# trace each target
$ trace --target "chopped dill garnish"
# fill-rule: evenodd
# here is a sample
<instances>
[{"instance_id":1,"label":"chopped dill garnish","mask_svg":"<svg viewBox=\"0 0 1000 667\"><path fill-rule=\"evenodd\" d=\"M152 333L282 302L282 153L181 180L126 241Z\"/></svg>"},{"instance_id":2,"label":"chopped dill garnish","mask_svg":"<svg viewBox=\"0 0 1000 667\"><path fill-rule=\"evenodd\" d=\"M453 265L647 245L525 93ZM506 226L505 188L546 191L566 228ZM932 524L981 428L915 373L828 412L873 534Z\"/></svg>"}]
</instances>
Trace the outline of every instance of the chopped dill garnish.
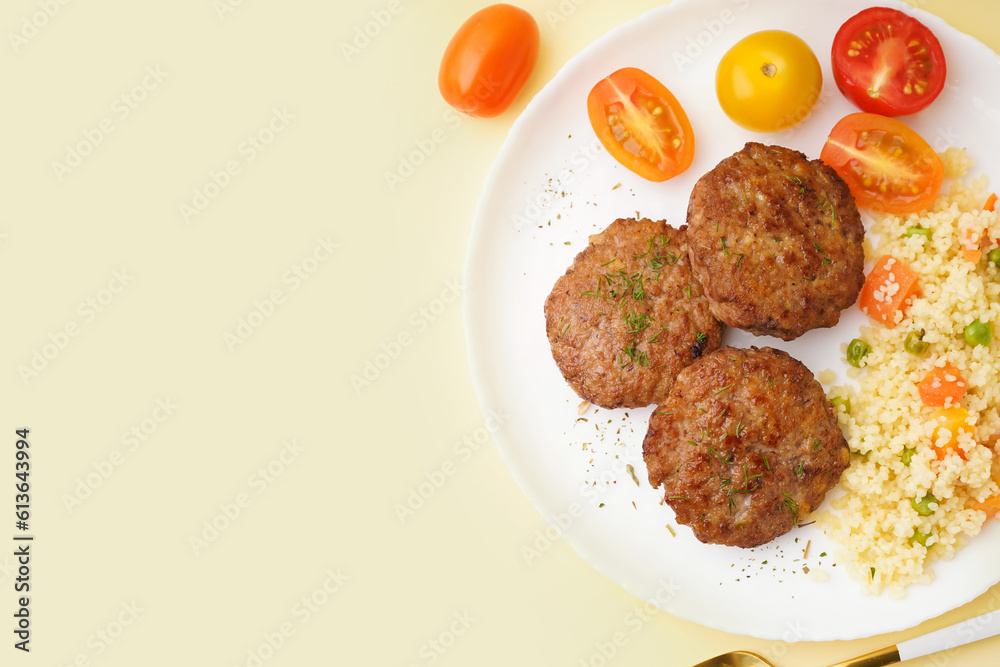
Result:
<instances>
[{"instance_id":1,"label":"chopped dill garnish","mask_svg":"<svg viewBox=\"0 0 1000 667\"><path fill-rule=\"evenodd\" d=\"M825 197L821 197L819 201L817 207L822 213L829 212L831 215L834 222L837 220L837 214L836 209L832 202Z\"/></svg>"},{"instance_id":2,"label":"chopped dill garnish","mask_svg":"<svg viewBox=\"0 0 1000 667\"><path fill-rule=\"evenodd\" d=\"M799 520L798 509L798 505L791 496L790 494L783 494L784 500L782 504L789 509L793 517L795 525L798 526Z\"/></svg>"},{"instance_id":3,"label":"chopped dill garnish","mask_svg":"<svg viewBox=\"0 0 1000 667\"><path fill-rule=\"evenodd\" d=\"M668 327L664 326L661 326L654 336L647 342L651 344L658 342L659 337L661 333L668 330Z\"/></svg>"},{"instance_id":4,"label":"chopped dill garnish","mask_svg":"<svg viewBox=\"0 0 1000 667\"><path fill-rule=\"evenodd\" d=\"M822 265L825 265L831 262L831 259L826 251L820 246L815 242L813 242L813 246L823 255L823 260Z\"/></svg>"},{"instance_id":5,"label":"chopped dill garnish","mask_svg":"<svg viewBox=\"0 0 1000 667\"><path fill-rule=\"evenodd\" d=\"M623 318L626 324L628 333L635 335L649 327L653 320L653 317L647 313L638 314L633 310L627 313Z\"/></svg>"}]
</instances>

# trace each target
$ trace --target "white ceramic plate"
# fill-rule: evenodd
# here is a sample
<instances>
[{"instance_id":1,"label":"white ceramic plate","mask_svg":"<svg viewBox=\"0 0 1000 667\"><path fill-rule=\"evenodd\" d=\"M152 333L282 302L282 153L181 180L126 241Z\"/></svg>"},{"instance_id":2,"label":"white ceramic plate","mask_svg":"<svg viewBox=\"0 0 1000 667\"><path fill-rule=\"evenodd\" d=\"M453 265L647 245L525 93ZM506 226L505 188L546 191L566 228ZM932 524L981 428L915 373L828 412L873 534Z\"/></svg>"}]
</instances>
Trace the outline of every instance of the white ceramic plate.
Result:
<instances>
[{"instance_id":1,"label":"white ceramic plate","mask_svg":"<svg viewBox=\"0 0 1000 667\"><path fill-rule=\"evenodd\" d=\"M563 380L551 356L544 325L543 303L553 284L593 235L618 218L638 214L682 225L694 181L749 140L786 146L817 158L829 130L843 116L856 110L836 90L828 58L836 28L870 3L853 0L675 0L609 32L571 60L531 102L513 126L488 179L478 209L467 257L465 311L470 362L482 409L501 411L509 416L495 438L505 462L528 498L561 538L594 567L628 591L674 615L723 631L785 641L851 639L904 629L966 603L1000 580L1000 530L991 524L951 561L934 563L935 582L910 588L905 601L863 595L831 557L835 546L813 525L798 529L754 551L699 543L674 517L647 482L640 446L651 410L592 410L577 422L579 399ZM586 97L596 81L624 66L641 67L674 92L692 121L698 145L693 166L680 176L661 184L647 182L620 166L600 148L586 115ZM824 86L820 102L803 123L780 134L754 134L734 125L719 108L714 91L714 71L723 53L743 35L774 28L789 30L807 40L823 65ZM1000 177L996 147L1000 145L1000 60L993 51L929 14L890 0L882 3L916 15L940 38L948 62L948 84L940 97L924 112L904 119L939 151L951 145L968 148L980 172ZM722 342L735 346L768 345L783 348L814 370L843 370L838 346L856 336L863 317L852 307L835 329L812 331L790 343L729 329ZM546 557L544 539L521 549L527 563ZM803 572L803 566L827 572L830 580L818 584ZM640 485L635 485L626 466L633 466Z\"/></svg>"}]
</instances>

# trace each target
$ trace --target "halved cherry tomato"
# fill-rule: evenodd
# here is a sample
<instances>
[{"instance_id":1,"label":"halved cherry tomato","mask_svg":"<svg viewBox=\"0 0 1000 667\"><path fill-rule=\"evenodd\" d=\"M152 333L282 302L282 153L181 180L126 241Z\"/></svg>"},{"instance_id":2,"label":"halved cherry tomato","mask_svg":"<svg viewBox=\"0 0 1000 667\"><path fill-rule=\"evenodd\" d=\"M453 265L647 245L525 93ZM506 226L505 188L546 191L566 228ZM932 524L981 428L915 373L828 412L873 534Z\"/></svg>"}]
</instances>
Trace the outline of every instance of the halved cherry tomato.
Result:
<instances>
[{"instance_id":1,"label":"halved cherry tomato","mask_svg":"<svg viewBox=\"0 0 1000 667\"><path fill-rule=\"evenodd\" d=\"M937 196L943 179L944 167L940 157L920 135L898 120L871 113L855 113L844 117L834 126L820 154L821 160L832 167L846 182L858 205L898 215L917 212L928 208Z\"/></svg>"},{"instance_id":2,"label":"halved cherry tomato","mask_svg":"<svg viewBox=\"0 0 1000 667\"><path fill-rule=\"evenodd\" d=\"M943 88L946 76L946 62L940 43L930 30L916 19L898 10L884 7L873 7L862 11L846 21L837 32L832 45L832 61L834 78L840 91L862 110L889 116L912 114L926 107L937 97Z\"/></svg>"},{"instance_id":3,"label":"halved cherry tomato","mask_svg":"<svg viewBox=\"0 0 1000 667\"><path fill-rule=\"evenodd\" d=\"M942 407L946 405L957 405L967 392L967 383L959 371L950 364L946 364L941 368L936 367L931 370L918 385L918 392L924 405L930 407Z\"/></svg>"},{"instance_id":4,"label":"halved cherry tomato","mask_svg":"<svg viewBox=\"0 0 1000 667\"><path fill-rule=\"evenodd\" d=\"M894 328L902 318L902 314L897 322L897 313L904 310L908 298L919 293L918 274L905 264L891 255L886 255L878 260L866 279L859 297L859 305L862 311L870 317L881 322L890 328Z\"/></svg>"},{"instance_id":5,"label":"halved cherry tomato","mask_svg":"<svg viewBox=\"0 0 1000 667\"><path fill-rule=\"evenodd\" d=\"M636 68L623 68L598 82L590 92L587 102L589 119L600 142L616 160L635 173L651 181L664 181L685 171L692 164L695 145L694 133L685 111L672 93L659 81L644 71Z\"/></svg>"},{"instance_id":6,"label":"halved cherry tomato","mask_svg":"<svg viewBox=\"0 0 1000 667\"><path fill-rule=\"evenodd\" d=\"M931 415L931 419L935 426L931 438L931 444L936 454L938 460L943 460L949 452L954 451L963 459L967 458L965 453L958 445L960 433L974 433L974 429L968 422L970 415L968 411L960 407L950 407L937 410ZM939 442L945 435L941 429L946 429L948 433L944 442Z\"/></svg>"},{"instance_id":7,"label":"halved cherry tomato","mask_svg":"<svg viewBox=\"0 0 1000 667\"><path fill-rule=\"evenodd\" d=\"M471 116L486 117L496 116L508 108L525 84L536 62L539 53L540 33L534 18L525 10L506 4L494 4L476 12L458 29L446 48L439 71L438 84L442 97L454 108Z\"/></svg>"}]
</instances>

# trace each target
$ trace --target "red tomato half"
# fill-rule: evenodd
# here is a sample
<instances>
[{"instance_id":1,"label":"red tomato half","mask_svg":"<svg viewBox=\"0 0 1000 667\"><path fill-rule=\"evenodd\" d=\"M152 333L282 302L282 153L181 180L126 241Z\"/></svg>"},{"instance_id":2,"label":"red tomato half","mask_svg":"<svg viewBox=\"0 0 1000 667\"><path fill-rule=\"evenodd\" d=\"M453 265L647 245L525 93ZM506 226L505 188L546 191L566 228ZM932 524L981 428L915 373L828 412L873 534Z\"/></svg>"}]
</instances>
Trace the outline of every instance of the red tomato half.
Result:
<instances>
[{"instance_id":1,"label":"red tomato half","mask_svg":"<svg viewBox=\"0 0 1000 667\"><path fill-rule=\"evenodd\" d=\"M835 36L832 48L832 62L834 78L840 91L862 110L889 116L911 114L923 109L935 99L943 88L946 76L946 62L940 43L927 27L912 17L898 10L882 7L872 7L857 14L844 23Z\"/></svg>"},{"instance_id":2,"label":"red tomato half","mask_svg":"<svg viewBox=\"0 0 1000 667\"><path fill-rule=\"evenodd\" d=\"M913 130L899 120L869 113L853 113L840 120L832 130L819 158L834 169L846 182L858 205L898 215L917 212L928 208L937 196L943 179L943 163L931 146Z\"/></svg>"},{"instance_id":3,"label":"red tomato half","mask_svg":"<svg viewBox=\"0 0 1000 667\"><path fill-rule=\"evenodd\" d=\"M644 71L636 68L623 68L598 82L590 92L587 102L589 119L597 136L607 151L620 163L637 174L651 181L664 181L685 171L692 164L695 145L694 134L686 113L672 93L659 81Z\"/></svg>"},{"instance_id":4,"label":"red tomato half","mask_svg":"<svg viewBox=\"0 0 1000 667\"><path fill-rule=\"evenodd\" d=\"M538 26L531 14L520 8L505 4L495 4L484 8L473 15L460 27L447 46L441 64L438 81L439 89L445 101L456 109L471 116L490 117L498 115L508 108L525 84L537 60L539 51L540 37Z\"/></svg>"}]
</instances>

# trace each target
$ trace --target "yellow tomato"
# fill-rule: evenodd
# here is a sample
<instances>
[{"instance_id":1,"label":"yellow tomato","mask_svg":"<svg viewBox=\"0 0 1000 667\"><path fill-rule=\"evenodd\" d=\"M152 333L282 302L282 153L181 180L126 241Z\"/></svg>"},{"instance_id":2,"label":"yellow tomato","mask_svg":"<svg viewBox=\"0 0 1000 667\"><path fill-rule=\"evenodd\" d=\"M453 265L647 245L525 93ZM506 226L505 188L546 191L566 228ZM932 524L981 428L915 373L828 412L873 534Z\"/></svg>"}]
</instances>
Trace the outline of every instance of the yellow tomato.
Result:
<instances>
[{"instance_id":1,"label":"yellow tomato","mask_svg":"<svg viewBox=\"0 0 1000 667\"><path fill-rule=\"evenodd\" d=\"M778 131L794 126L807 116L817 101L822 87L822 74L819 62L809 46L794 34L779 30L766 30L749 35L735 44L721 59L716 74L716 88L719 101L723 109L732 120L746 129L762 132Z\"/></svg>"}]
</instances>

